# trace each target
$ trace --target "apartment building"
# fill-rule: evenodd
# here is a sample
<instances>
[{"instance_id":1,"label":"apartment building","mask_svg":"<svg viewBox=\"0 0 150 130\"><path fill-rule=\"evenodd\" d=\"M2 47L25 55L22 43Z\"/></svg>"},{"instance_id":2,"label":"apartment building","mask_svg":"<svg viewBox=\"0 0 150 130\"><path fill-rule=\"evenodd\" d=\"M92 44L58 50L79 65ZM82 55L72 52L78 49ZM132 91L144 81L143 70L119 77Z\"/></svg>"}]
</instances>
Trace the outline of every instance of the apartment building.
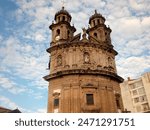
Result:
<instances>
[{"instance_id":1,"label":"apartment building","mask_svg":"<svg viewBox=\"0 0 150 130\"><path fill-rule=\"evenodd\" d=\"M129 79L120 84L121 89L121 93L123 102L124 108L134 113L135 112L150 112L150 72L147 72L137 79L135 79L127 78Z\"/></svg>"}]
</instances>

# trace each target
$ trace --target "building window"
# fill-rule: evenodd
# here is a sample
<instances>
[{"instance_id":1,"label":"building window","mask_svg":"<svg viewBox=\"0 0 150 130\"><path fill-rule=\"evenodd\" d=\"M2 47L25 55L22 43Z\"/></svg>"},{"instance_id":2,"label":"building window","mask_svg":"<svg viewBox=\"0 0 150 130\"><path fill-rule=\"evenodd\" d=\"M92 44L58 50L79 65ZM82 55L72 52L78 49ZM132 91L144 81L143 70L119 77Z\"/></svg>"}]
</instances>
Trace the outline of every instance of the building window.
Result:
<instances>
[{"instance_id":1,"label":"building window","mask_svg":"<svg viewBox=\"0 0 150 130\"><path fill-rule=\"evenodd\" d=\"M93 94L86 94L86 101L87 105L94 105L94 99Z\"/></svg>"},{"instance_id":2,"label":"building window","mask_svg":"<svg viewBox=\"0 0 150 130\"><path fill-rule=\"evenodd\" d=\"M57 58L57 66L61 66L62 64L62 56L60 54Z\"/></svg>"},{"instance_id":3,"label":"building window","mask_svg":"<svg viewBox=\"0 0 150 130\"><path fill-rule=\"evenodd\" d=\"M56 33L57 32L57 34L56 34L57 36L60 35L60 29L57 29Z\"/></svg>"},{"instance_id":4,"label":"building window","mask_svg":"<svg viewBox=\"0 0 150 130\"><path fill-rule=\"evenodd\" d=\"M56 35L55 39L57 42L60 38L60 29L57 29L56 31Z\"/></svg>"},{"instance_id":5,"label":"building window","mask_svg":"<svg viewBox=\"0 0 150 130\"><path fill-rule=\"evenodd\" d=\"M60 15L58 18L58 22L60 22Z\"/></svg>"},{"instance_id":6,"label":"building window","mask_svg":"<svg viewBox=\"0 0 150 130\"><path fill-rule=\"evenodd\" d=\"M144 86L143 85L142 80L139 81L135 83L136 88Z\"/></svg>"},{"instance_id":7,"label":"building window","mask_svg":"<svg viewBox=\"0 0 150 130\"><path fill-rule=\"evenodd\" d=\"M140 88L139 90L138 88L138 93L141 94L145 94L145 92L144 88Z\"/></svg>"},{"instance_id":8,"label":"building window","mask_svg":"<svg viewBox=\"0 0 150 130\"><path fill-rule=\"evenodd\" d=\"M134 103L138 103L139 101L139 97L135 98L134 99Z\"/></svg>"},{"instance_id":9,"label":"building window","mask_svg":"<svg viewBox=\"0 0 150 130\"><path fill-rule=\"evenodd\" d=\"M85 52L84 55L84 63L90 63L90 56L88 52Z\"/></svg>"},{"instance_id":10,"label":"building window","mask_svg":"<svg viewBox=\"0 0 150 130\"><path fill-rule=\"evenodd\" d=\"M95 20L93 20L93 24L95 27Z\"/></svg>"},{"instance_id":11,"label":"building window","mask_svg":"<svg viewBox=\"0 0 150 130\"><path fill-rule=\"evenodd\" d=\"M94 33L94 37L98 38L97 37L97 33Z\"/></svg>"},{"instance_id":12,"label":"building window","mask_svg":"<svg viewBox=\"0 0 150 130\"><path fill-rule=\"evenodd\" d=\"M136 106L136 110L137 112L141 112L141 106Z\"/></svg>"},{"instance_id":13,"label":"building window","mask_svg":"<svg viewBox=\"0 0 150 130\"><path fill-rule=\"evenodd\" d=\"M137 95L137 93L138 95L137 90L133 90L132 93L132 95Z\"/></svg>"},{"instance_id":14,"label":"building window","mask_svg":"<svg viewBox=\"0 0 150 130\"><path fill-rule=\"evenodd\" d=\"M144 102L147 101L146 95L142 96L139 97L140 102Z\"/></svg>"},{"instance_id":15,"label":"building window","mask_svg":"<svg viewBox=\"0 0 150 130\"><path fill-rule=\"evenodd\" d=\"M136 89L135 84L130 84L130 89L135 89L135 87Z\"/></svg>"},{"instance_id":16,"label":"building window","mask_svg":"<svg viewBox=\"0 0 150 130\"><path fill-rule=\"evenodd\" d=\"M100 20L99 19L97 20L98 24L100 24Z\"/></svg>"},{"instance_id":17,"label":"building window","mask_svg":"<svg viewBox=\"0 0 150 130\"><path fill-rule=\"evenodd\" d=\"M70 31L68 29L67 33L69 39L70 36Z\"/></svg>"},{"instance_id":18,"label":"building window","mask_svg":"<svg viewBox=\"0 0 150 130\"><path fill-rule=\"evenodd\" d=\"M143 85L142 81L138 81L138 82L131 84L130 83L130 88L133 89L138 88L143 86Z\"/></svg>"},{"instance_id":19,"label":"building window","mask_svg":"<svg viewBox=\"0 0 150 130\"><path fill-rule=\"evenodd\" d=\"M143 111L146 111L150 109L148 103L144 103L146 104L142 104L142 107Z\"/></svg>"},{"instance_id":20,"label":"building window","mask_svg":"<svg viewBox=\"0 0 150 130\"><path fill-rule=\"evenodd\" d=\"M65 17L64 15L62 21L65 21Z\"/></svg>"},{"instance_id":21,"label":"building window","mask_svg":"<svg viewBox=\"0 0 150 130\"><path fill-rule=\"evenodd\" d=\"M56 98L54 100L54 107L59 107L59 100L60 99Z\"/></svg>"},{"instance_id":22,"label":"building window","mask_svg":"<svg viewBox=\"0 0 150 130\"><path fill-rule=\"evenodd\" d=\"M116 99L116 102L117 108L120 108L120 103L119 99Z\"/></svg>"}]
</instances>

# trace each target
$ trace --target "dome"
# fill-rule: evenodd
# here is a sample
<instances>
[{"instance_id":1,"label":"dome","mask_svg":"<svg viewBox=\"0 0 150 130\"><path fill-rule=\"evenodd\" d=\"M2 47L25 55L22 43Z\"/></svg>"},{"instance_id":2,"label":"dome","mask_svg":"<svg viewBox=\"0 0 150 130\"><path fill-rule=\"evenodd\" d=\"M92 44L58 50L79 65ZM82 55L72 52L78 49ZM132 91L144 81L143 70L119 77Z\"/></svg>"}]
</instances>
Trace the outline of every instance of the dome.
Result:
<instances>
[{"instance_id":1,"label":"dome","mask_svg":"<svg viewBox=\"0 0 150 130\"><path fill-rule=\"evenodd\" d=\"M67 15L71 20L71 16L68 11L65 10L63 6L62 9L55 14L55 19L56 21L56 17L61 14Z\"/></svg>"},{"instance_id":2,"label":"dome","mask_svg":"<svg viewBox=\"0 0 150 130\"><path fill-rule=\"evenodd\" d=\"M99 13L98 14L96 9L95 12L95 14L91 16L89 20L89 24L92 22L90 21L96 18L102 18L105 22L105 18Z\"/></svg>"}]
</instances>

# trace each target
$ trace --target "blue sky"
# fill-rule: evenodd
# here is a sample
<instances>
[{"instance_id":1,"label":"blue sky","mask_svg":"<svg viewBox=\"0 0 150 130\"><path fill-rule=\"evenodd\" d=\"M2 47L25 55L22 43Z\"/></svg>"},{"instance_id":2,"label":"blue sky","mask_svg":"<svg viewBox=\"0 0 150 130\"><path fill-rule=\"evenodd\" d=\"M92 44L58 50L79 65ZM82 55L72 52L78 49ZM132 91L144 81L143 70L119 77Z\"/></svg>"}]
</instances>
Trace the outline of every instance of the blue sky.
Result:
<instances>
[{"instance_id":1,"label":"blue sky","mask_svg":"<svg viewBox=\"0 0 150 130\"><path fill-rule=\"evenodd\" d=\"M48 27L51 24L55 14L62 6L61 0L0 0L0 105L12 109L19 108L23 112L46 112L47 98L47 89L48 83L41 78L50 72L46 69L48 64L49 56L45 51L49 46L51 39L51 33ZM81 28L86 27L87 29L89 17L93 14L95 9L103 15L106 19L106 25L109 25L112 30L112 42L115 48L119 53L116 59L118 74L124 78L128 77L135 78L146 72L150 71L150 30L150 0L65 0L65 8L69 11L72 16L72 23L77 29L77 33L81 32Z\"/></svg>"}]
</instances>

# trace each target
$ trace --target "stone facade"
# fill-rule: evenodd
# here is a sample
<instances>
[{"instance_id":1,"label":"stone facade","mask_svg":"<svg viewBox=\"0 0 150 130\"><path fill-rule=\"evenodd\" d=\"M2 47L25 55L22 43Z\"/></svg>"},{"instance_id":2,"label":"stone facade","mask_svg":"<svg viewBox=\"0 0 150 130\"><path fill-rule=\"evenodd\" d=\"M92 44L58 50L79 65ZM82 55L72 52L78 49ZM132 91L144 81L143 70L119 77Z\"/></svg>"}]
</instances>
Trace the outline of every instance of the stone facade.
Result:
<instances>
[{"instance_id":1,"label":"stone facade","mask_svg":"<svg viewBox=\"0 0 150 130\"><path fill-rule=\"evenodd\" d=\"M103 112L115 112L122 111L123 109L119 85L123 80L120 76L117 75L116 67L115 62L115 57L117 53L113 48L110 37L111 29L105 25L105 18L95 10L95 14L90 17L89 21L89 25L90 25L88 29L83 28L83 34L78 34L74 36L74 32L76 31L75 27L70 24L72 16L63 8L55 14L55 21L49 26L52 31L52 41L49 48L47 50L48 53L50 53L50 61L49 66L50 70L50 74L43 78L49 82L48 93L48 112Z\"/></svg>"}]
</instances>

